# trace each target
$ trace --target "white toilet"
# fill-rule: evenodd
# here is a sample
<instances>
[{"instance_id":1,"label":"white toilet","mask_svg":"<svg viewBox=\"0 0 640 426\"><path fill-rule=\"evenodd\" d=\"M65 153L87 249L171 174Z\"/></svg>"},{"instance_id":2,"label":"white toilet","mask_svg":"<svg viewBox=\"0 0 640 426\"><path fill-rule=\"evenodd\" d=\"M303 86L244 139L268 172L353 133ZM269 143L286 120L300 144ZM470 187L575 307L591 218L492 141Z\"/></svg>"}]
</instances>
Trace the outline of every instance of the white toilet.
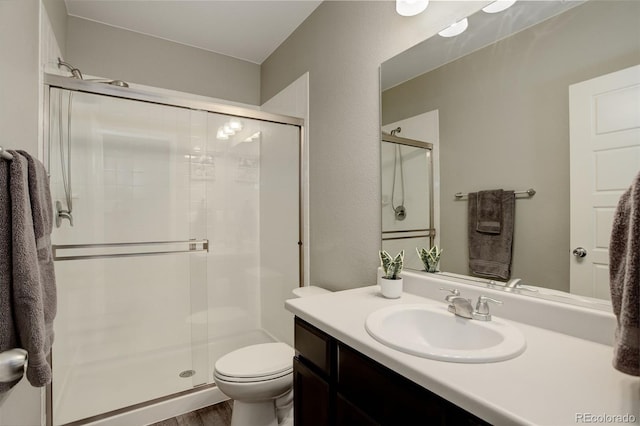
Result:
<instances>
[{"instance_id":1,"label":"white toilet","mask_svg":"<svg viewBox=\"0 0 640 426\"><path fill-rule=\"evenodd\" d=\"M214 367L214 380L219 389L234 401L231 426L284 426L293 425L292 415L293 359L295 352L293 348L284 343L277 342L252 345L231 352L218 359ZM306 287L294 290L296 297L303 297L325 293L329 291L316 287ZM304 289L312 289L305 291L298 291Z\"/></svg>"}]
</instances>

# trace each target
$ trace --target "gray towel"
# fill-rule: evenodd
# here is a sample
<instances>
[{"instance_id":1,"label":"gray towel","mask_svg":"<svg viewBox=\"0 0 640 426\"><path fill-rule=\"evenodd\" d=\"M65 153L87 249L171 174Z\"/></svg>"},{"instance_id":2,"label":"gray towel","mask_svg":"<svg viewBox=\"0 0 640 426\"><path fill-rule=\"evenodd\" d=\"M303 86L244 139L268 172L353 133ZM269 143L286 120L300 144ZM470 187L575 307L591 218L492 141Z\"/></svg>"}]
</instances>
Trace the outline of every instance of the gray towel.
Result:
<instances>
[{"instance_id":1,"label":"gray towel","mask_svg":"<svg viewBox=\"0 0 640 426\"><path fill-rule=\"evenodd\" d=\"M618 370L631 375L640 376L640 204L640 172L630 187L620 198L614 217L609 249L610 267L610 289L613 310L617 318L617 325L615 333L613 366Z\"/></svg>"},{"instance_id":2,"label":"gray towel","mask_svg":"<svg viewBox=\"0 0 640 426\"><path fill-rule=\"evenodd\" d=\"M502 209L503 189L498 189L496 190L480 191L477 193L476 222L476 230L480 232L496 234L500 234L502 223Z\"/></svg>"},{"instance_id":3,"label":"gray towel","mask_svg":"<svg viewBox=\"0 0 640 426\"><path fill-rule=\"evenodd\" d=\"M14 326L14 318L12 298L12 262L10 249L12 245L11 241L12 237L11 228L11 204L9 186L9 170L10 162L4 160L0 160L0 352L18 347L17 336ZM6 383L0 383L0 392L5 392L18 382L17 381Z\"/></svg>"},{"instance_id":4,"label":"gray towel","mask_svg":"<svg viewBox=\"0 0 640 426\"><path fill-rule=\"evenodd\" d=\"M501 205L502 209L500 229L500 234L479 232L477 228L477 193L468 193L468 223L469 267L472 274L477 276L507 280L510 276L515 208L515 196L514 191L502 191Z\"/></svg>"},{"instance_id":5,"label":"gray towel","mask_svg":"<svg viewBox=\"0 0 640 426\"><path fill-rule=\"evenodd\" d=\"M52 224L52 206L48 178L43 165L26 153L10 151L15 158L11 161L2 161L0 187L0 221L2 225L0 229L0 258L2 262L2 292L9 291L9 297L0 297L0 352L18 346L28 351L27 379L34 386L43 386L51 382L51 368L47 360L53 339L53 322L56 312L56 290L50 239ZM14 384L1 384L0 391L6 390ZM6 265L11 265L6 272Z\"/></svg>"}]
</instances>

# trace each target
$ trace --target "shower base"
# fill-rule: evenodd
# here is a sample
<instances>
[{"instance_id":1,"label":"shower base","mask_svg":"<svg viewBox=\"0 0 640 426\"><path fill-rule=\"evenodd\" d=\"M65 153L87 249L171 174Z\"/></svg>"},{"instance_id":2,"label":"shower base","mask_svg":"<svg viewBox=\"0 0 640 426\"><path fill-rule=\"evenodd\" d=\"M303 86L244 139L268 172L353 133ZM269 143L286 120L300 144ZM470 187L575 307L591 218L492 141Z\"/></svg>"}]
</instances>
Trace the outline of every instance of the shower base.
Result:
<instances>
[{"instance_id":1,"label":"shower base","mask_svg":"<svg viewBox=\"0 0 640 426\"><path fill-rule=\"evenodd\" d=\"M71 373L63 380L54 379L53 426L72 424L74 425L85 424L111 426L138 424L146 424L172 417L228 399L214 386L206 386L213 383L212 371L215 361L224 354L244 346L261 343L274 342L273 338L263 330L256 329L208 342L208 355L207 372L196 372L198 379L180 377L180 373L191 368L192 362L192 348L179 349L130 357L125 355L108 363L76 365ZM167 395L179 394L201 386L203 390L167 399ZM159 399L160 402L135 408L142 403ZM133 410L121 411L133 406Z\"/></svg>"}]
</instances>

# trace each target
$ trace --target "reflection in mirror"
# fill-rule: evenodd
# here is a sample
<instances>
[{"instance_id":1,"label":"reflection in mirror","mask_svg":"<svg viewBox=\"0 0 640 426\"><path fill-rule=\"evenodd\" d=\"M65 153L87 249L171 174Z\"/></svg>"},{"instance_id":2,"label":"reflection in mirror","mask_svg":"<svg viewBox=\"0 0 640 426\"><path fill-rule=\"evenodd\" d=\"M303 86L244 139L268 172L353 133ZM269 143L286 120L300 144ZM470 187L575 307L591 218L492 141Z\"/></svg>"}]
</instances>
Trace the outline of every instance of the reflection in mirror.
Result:
<instances>
[{"instance_id":1,"label":"reflection in mirror","mask_svg":"<svg viewBox=\"0 0 640 426\"><path fill-rule=\"evenodd\" d=\"M546 1L520 1L504 12L490 15L481 11L469 17L469 29L461 35L448 39L436 36L382 64L382 130L403 127L403 137L420 139L433 143L434 175L434 224L437 244L444 249L440 270L469 277L468 256L468 198L456 198L454 194L496 189L523 191L533 187L537 192L534 197L516 197L510 278L521 278L524 285L539 292L561 296L570 291L582 296L608 299L608 238L615 203L640 168L639 114L631 112L629 122L613 119L602 134L626 135L626 146L617 146L603 154L601 148L587 147L580 129L601 126L607 118L603 115L595 124L579 114L598 93L597 86L622 69L637 79L640 73L629 68L640 64L640 1L591 0L584 2ZM610 93L623 95L600 98L600 109L609 108L612 117L621 116L623 98L628 98L633 111L640 83L625 82L603 89ZM594 194L599 191L608 197L607 204L588 204L592 197L580 194ZM595 220L584 231L572 229L586 218ZM588 255L582 258L573 255L572 250L584 246ZM575 183L596 183L596 188L575 188ZM635 92L622 92L616 88L636 87ZM407 256L415 254L415 248L408 247ZM425 117L435 117L435 123L429 123ZM593 93L592 98L584 96L590 89Z\"/></svg>"},{"instance_id":2,"label":"reflection in mirror","mask_svg":"<svg viewBox=\"0 0 640 426\"><path fill-rule=\"evenodd\" d=\"M429 248L433 243L433 190L431 144L397 136L403 129L399 126L382 135L381 156L382 220L382 249L393 254L405 251L404 268L420 269L422 264L419 258L414 255L416 246Z\"/></svg>"}]
</instances>

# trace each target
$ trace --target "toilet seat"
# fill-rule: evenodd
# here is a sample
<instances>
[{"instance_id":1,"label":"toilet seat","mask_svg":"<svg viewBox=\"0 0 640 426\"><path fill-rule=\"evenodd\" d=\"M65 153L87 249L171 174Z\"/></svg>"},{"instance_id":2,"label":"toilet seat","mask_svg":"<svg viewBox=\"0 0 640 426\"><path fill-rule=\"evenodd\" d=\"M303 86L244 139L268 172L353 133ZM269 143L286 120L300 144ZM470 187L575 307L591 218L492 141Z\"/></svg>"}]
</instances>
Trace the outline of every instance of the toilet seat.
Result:
<instances>
[{"instance_id":1,"label":"toilet seat","mask_svg":"<svg viewBox=\"0 0 640 426\"><path fill-rule=\"evenodd\" d=\"M215 372L215 378L219 380L230 382L241 383L251 383L265 381L273 380L285 376L292 374L293 369L276 374L264 376L254 377L240 377L228 376Z\"/></svg>"},{"instance_id":2,"label":"toilet seat","mask_svg":"<svg viewBox=\"0 0 640 426\"><path fill-rule=\"evenodd\" d=\"M243 383L265 381L279 378L292 373L292 360L295 354L294 349L282 342L272 343L258 344L245 347L229 353L220 358L215 364L214 368L216 377L222 380L230 382L238 382Z\"/></svg>"}]
</instances>

